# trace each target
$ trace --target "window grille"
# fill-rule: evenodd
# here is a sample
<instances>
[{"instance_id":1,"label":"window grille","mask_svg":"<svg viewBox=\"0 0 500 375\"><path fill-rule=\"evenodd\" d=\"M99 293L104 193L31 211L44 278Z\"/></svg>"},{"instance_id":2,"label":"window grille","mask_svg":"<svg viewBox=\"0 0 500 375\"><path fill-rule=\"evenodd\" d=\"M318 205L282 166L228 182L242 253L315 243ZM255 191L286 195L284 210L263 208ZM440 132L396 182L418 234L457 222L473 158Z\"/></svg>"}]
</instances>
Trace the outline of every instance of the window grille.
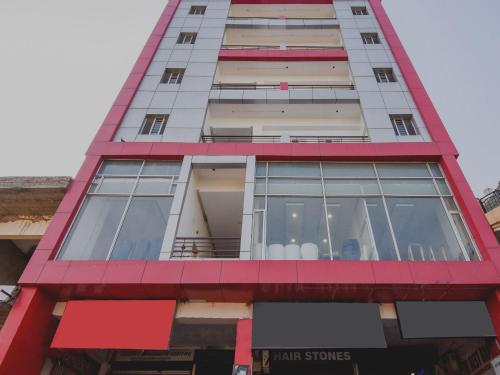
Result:
<instances>
[{"instance_id":1,"label":"window grille","mask_svg":"<svg viewBox=\"0 0 500 375\"><path fill-rule=\"evenodd\" d=\"M391 120L396 136L406 136L417 135L419 134L411 115L390 115Z\"/></svg>"},{"instance_id":2,"label":"window grille","mask_svg":"<svg viewBox=\"0 0 500 375\"><path fill-rule=\"evenodd\" d=\"M168 119L168 115L147 115L144 120L139 133L142 135L159 135L163 134L166 126L166 123Z\"/></svg>"}]
</instances>

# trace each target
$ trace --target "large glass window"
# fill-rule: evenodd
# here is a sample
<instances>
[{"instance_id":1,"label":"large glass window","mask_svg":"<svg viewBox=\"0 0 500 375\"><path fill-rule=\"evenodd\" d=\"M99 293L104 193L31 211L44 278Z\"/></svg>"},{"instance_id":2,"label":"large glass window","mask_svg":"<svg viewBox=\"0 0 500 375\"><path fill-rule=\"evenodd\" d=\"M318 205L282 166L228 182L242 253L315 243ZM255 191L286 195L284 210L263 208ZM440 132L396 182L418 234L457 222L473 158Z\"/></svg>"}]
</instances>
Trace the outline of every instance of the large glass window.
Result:
<instances>
[{"instance_id":1,"label":"large glass window","mask_svg":"<svg viewBox=\"0 0 500 375\"><path fill-rule=\"evenodd\" d=\"M156 161L105 161L93 181L85 199L62 246L58 258L75 260L94 259L158 259L165 231L180 168L180 162Z\"/></svg>"},{"instance_id":2,"label":"large glass window","mask_svg":"<svg viewBox=\"0 0 500 375\"><path fill-rule=\"evenodd\" d=\"M293 163L259 162L256 169L256 180L252 255L254 259L311 259L368 260L469 260L478 258L476 248L437 163L380 163L302 162Z\"/></svg>"}]
</instances>

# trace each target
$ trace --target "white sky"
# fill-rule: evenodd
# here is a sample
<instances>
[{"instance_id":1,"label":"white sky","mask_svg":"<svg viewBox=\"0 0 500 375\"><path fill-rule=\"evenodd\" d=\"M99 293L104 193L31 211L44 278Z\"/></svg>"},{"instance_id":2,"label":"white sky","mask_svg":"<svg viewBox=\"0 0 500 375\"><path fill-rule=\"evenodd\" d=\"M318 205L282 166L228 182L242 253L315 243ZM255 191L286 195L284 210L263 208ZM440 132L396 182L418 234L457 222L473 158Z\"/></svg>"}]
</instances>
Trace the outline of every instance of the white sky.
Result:
<instances>
[{"instance_id":1,"label":"white sky","mask_svg":"<svg viewBox=\"0 0 500 375\"><path fill-rule=\"evenodd\" d=\"M75 175L83 159L84 153L131 69L167 0L0 0L0 175ZM477 196L484 188L495 186L500 176L500 123L497 109L500 105L500 21L500 0L383 0L384 5L403 42L422 80L461 154L459 161Z\"/></svg>"}]
</instances>

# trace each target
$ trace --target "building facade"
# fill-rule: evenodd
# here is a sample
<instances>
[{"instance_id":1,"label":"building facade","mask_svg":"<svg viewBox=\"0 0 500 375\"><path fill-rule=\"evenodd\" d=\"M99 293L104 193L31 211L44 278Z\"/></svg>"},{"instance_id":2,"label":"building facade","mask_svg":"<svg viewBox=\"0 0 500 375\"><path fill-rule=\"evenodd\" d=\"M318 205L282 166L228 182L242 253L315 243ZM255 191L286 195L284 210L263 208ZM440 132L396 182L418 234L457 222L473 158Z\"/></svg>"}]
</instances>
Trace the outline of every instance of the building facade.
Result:
<instances>
[{"instance_id":1,"label":"building facade","mask_svg":"<svg viewBox=\"0 0 500 375\"><path fill-rule=\"evenodd\" d=\"M441 374L494 374L500 328L500 248L457 162L458 154L384 10L380 1L322 0L170 0L123 87L88 150L86 158L19 281L22 289L0 335L0 372L8 374L251 374Z\"/></svg>"},{"instance_id":2,"label":"building facade","mask_svg":"<svg viewBox=\"0 0 500 375\"><path fill-rule=\"evenodd\" d=\"M480 199L480 204L493 231L499 243L500 243L500 183L495 189L491 191Z\"/></svg>"}]
</instances>

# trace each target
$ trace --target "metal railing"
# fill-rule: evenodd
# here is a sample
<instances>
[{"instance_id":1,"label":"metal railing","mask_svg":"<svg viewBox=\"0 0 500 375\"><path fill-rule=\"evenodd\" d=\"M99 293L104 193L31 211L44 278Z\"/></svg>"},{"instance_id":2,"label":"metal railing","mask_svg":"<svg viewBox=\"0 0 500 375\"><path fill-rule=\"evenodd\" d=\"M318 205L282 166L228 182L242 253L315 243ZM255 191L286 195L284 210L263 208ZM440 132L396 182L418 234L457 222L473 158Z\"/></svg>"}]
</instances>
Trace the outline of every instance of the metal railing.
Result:
<instances>
[{"instance_id":1,"label":"metal railing","mask_svg":"<svg viewBox=\"0 0 500 375\"><path fill-rule=\"evenodd\" d=\"M177 237L175 240L171 256L174 259L185 259L189 258L195 259L202 258L240 258L240 238L224 237Z\"/></svg>"},{"instance_id":2,"label":"metal railing","mask_svg":"<svg viewBox=\"0 0 500 375\"><path fill-rule=\"evenodd\" d=\"M336 17L276 17L278 16L272 17L268 17L258 16L254 17L234 16L230 16L226 18L228 19L226 20L249 20L260 19L281 20L313 20L311 21L318 20L336 20Z\"/></svg>"},{"instance_id":3,"label":"metal railing","mask_svg":"<svg viewBox=\"0 0 500 375\"><path fill-rule=\"evenodd\" d=\"M200 140L204 143L365 143L370 142L370 138L367 136L293 136L285 137L277 135L263 136L225 136L219 135L215 136L209 135L202 135Z\"/></svg>"},{"instance_id":4,"label":"metal railing","mask_svg":"<svg viewBox=\"0 0 500 375\"><path fill-rule=\"evenodd\" d=\"M220 49L257 49L255 50L262 49L275 49L280 50L282 46L276 45L245 45L227 44L223 44ZM345 48L342 46L287 46L282 50L305 50L303 49L310 50L342 50Z\"/></svg>"},{"instance_id":5,"label":"metal railing","mask_svg":"<svg viewBox=\"0 0 500 375\"><path fill-rule=\"evenodd\" d=\"M494 191L479 199L479 201L484 212L486 213L500 206L500 190L498 189Z\"/></svg>"},{"instance_id":6,"label":"metal railing","mask_svg":"<svg viewBox=\"0 0 500 375\"><path fill-rule=\"evenodd\" d=\"M225 90L246 90L269 89L279 89L281 84L268 84L246 83L212 83L212 89ZM288 89L305 89L322 88L339 89L343 89L354 90L355 86L352 84L288 84Z\"/></svg>"}]
</instances>

